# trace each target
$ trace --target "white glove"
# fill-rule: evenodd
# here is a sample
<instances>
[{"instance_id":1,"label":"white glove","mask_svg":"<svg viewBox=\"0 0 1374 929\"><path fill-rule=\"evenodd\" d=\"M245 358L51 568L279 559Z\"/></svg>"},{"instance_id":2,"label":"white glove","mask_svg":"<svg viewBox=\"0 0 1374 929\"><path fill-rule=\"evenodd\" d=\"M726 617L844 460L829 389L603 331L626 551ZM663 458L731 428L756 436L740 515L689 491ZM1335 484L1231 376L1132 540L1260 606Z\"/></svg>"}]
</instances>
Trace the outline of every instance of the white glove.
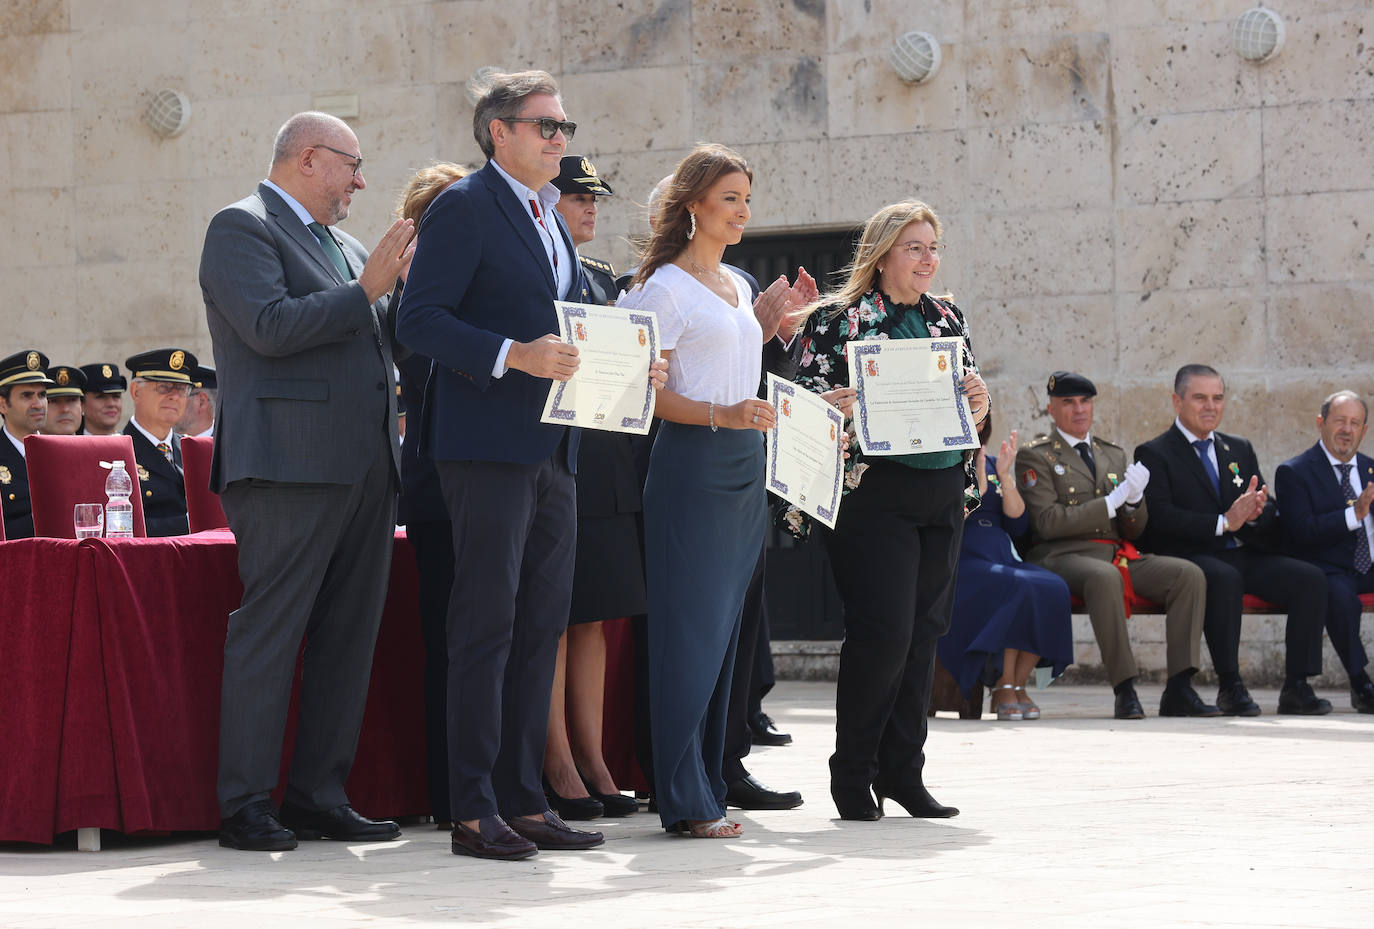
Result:
<instances>
[{"instance_id":1,"label":"white glove","mask_svg":"<svg viewBox=\"0 0 1374 929\"><path fill-rule=\"evenodd\" d=\"M1112 513L1118 512L1126 502L1130 487L1128 483L1123 482L1114 487L1108 494L1106 499Z\"/></svg>"},{"instance_id":2,"label":"white glove","mask_svg":"<svg viewBox=\"0 0 1374 929\"><path fill-rule=\"evenodd\" d=\"M1150 473L1147 467L1139 462L1135 462L1126 469L1125 476L1125 484L1129 489L1126 499L1127 503L1133 505L1137 504L1142 500L1144 491L1149 481Z\"/></svg>"}]
</instances>

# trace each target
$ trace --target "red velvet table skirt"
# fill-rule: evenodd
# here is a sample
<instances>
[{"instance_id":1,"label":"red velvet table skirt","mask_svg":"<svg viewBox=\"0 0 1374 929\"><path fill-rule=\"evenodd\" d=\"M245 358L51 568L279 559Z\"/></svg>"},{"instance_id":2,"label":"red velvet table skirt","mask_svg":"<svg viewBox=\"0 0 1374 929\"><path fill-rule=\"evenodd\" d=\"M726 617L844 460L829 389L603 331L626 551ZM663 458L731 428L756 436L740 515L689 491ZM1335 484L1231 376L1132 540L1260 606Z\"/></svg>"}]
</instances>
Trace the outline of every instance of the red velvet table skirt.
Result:
<instances>
[{"instance_id":1,"label":"red velvet table skirt","mask_svg":"<svg viewBox=\"0 0 1374 929\"><path fill-rule=\"evenodd\" d=\"M225 529L190 536L152 539L22 540L0 543L4 582L0 595L0 757L0 841L50 843L56 834L77 828L102 827L127 833L217 829L219 822L215 794L223 646L228 616L242 598L233 536ZM347 787L352 804L371 816L428 814L422 699L422 644L417 616L414 555L398 531L391 572L391 586L376 649L367 706L356 759ZM294 727L290 725L282 770L289 761Z\"/></svg>"}]
</instances>

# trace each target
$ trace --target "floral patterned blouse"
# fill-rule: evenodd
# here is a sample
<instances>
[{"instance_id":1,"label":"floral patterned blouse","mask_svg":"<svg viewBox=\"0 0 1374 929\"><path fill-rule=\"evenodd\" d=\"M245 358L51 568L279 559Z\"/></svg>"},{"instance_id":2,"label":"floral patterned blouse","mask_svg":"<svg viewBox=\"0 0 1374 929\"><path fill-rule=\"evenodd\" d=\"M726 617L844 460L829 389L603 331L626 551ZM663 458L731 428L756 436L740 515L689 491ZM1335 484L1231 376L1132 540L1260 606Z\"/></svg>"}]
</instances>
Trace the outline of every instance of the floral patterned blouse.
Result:
<instances>
[{"instance_id":1,"label":"floral patterned blouse","mask_svg":"<svg viewBox=\"0 0 1374 929\"><path fill-rule=\"evenodd\" d=\"M849 385L849 376L844 347L846 342L897 337L923 329L933 338L960 336L964 338L968 357L964 360L970 370L977 371L973 357L968 326L962 313L952 302L925 295L914 305L896 303L876 289L866 294L855 304L835 315L833 306L821 306L809 317L801 333L800 360L795 382L817 394ZM809 536L811 519L795 506L784 501L775 510L775 522L800 540ZM868 465L855 437L851 420L848 430L850 438L843 493L847 494L857 488ZM964 450L963 467L965 473L964 516L978 507L979 496L974 465L977 450ZM919 323L908 316L919 312Z\"/></svg>"}]
</instances>

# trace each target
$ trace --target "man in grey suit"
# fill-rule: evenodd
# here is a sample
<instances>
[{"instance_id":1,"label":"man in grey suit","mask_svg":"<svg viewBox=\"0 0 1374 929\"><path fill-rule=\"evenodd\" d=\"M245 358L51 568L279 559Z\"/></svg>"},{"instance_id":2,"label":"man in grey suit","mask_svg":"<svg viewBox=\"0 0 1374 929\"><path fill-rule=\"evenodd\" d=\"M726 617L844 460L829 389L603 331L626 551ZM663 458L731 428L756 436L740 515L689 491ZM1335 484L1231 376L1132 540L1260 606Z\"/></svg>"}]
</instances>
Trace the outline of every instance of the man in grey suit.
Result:
<instances>
[{"instance_id":1,"label":"man in grey suit","mask_svg":"<svg viewBox=\"0 0 1374 929\"><path fill-rule=\"evenodd\" d=\"M247 850L294 849L298 837L372 841L400 836L395 822L366 820L350 807L344 788L356 747L389 572L399 471L390 292L410 263L412 223L397 220L370 256L356 239L332 227L347 216L352 193L365 187L357 138L345 123L323 112L294 115L277 133L269 176L252 195L217 212L207 230L199 273L220 384L211 479L237 541L244 600L228 621L222 692L218 797L222 818L220 845ZM295 661L303 636L307 639L296 744L281 814L268 796L276 786Z\"/></svg>"}]
</instances>

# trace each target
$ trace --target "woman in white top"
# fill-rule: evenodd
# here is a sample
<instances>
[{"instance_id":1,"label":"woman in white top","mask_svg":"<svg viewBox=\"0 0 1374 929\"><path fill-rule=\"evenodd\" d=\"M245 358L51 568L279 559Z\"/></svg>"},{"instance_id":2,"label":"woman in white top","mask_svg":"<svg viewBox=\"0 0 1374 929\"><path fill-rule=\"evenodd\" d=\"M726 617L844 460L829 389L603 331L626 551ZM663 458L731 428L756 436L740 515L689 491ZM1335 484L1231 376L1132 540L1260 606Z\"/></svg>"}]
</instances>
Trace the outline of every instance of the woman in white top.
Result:
<instances>
[{"instance_id":1,"label":"woman in white top","mask_svg":"<svg viewBox=\"0 0 1374 929\"><path fill-rule=\"evenodd\" d=\"M656 414L663 422L652 452L643 501L649 609L649 679L655 790L661 821L667 830L704 838L735 838L740 826L725 819L725 784L721 772L727 706L743 599L765 531L764 434L775 423L773 406L755 396L760 377L762 332L751 307L749 286L737 275L721 267L723 248L739 241L750 214L751 170L742 157L721 145L700 145L680 163L660 201L653 235L630 291L618 305L655 311L669 369L667 387L658 393Z\"/></svg>"}]
</instances>

